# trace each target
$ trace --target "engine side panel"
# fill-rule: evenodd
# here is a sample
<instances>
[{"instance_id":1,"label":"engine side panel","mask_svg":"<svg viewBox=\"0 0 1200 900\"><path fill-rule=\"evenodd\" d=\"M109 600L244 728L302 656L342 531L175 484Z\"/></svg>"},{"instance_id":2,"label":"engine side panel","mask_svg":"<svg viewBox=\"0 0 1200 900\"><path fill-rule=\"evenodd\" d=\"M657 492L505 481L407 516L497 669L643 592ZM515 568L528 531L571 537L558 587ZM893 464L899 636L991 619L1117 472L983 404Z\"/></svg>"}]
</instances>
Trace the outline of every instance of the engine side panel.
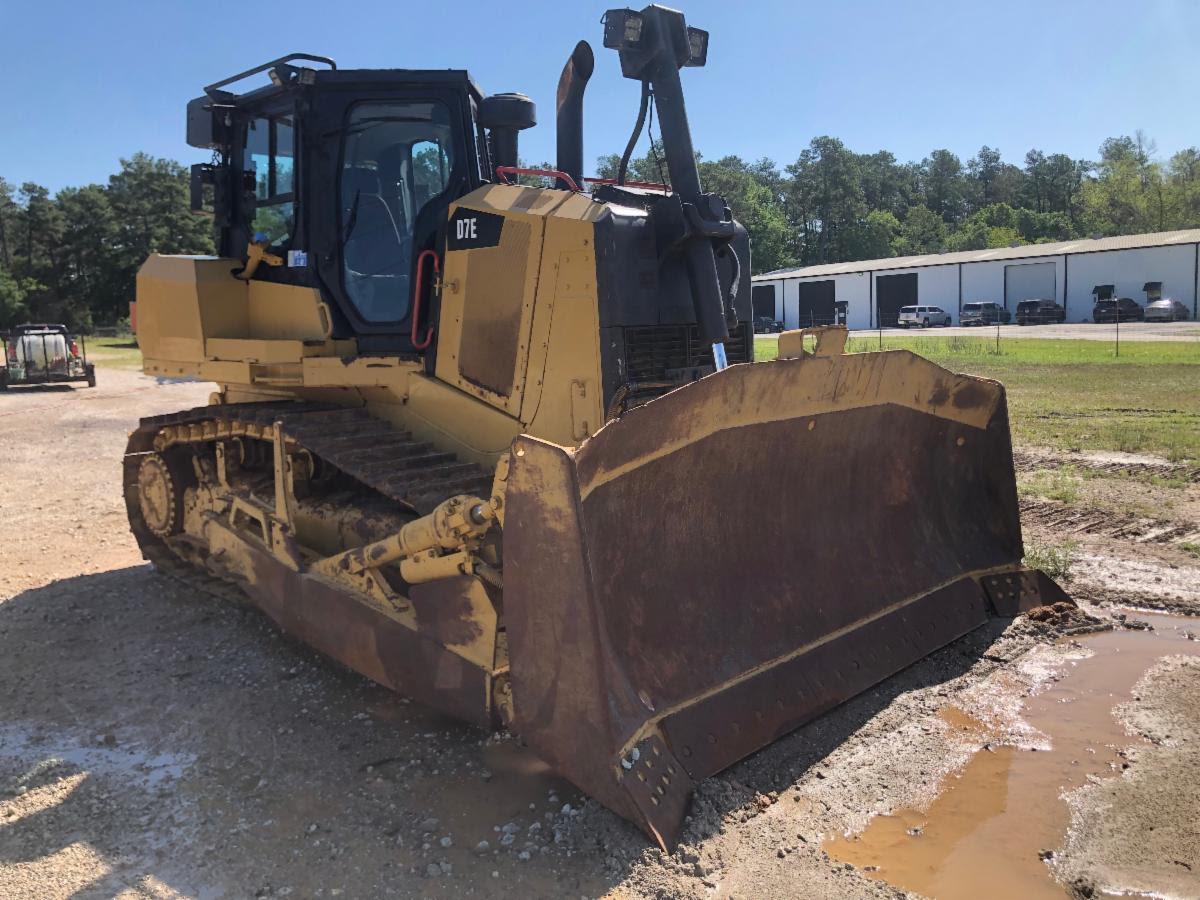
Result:
<instances>
[{"instance_id":1,"label":"engine side panel","mask_svg":"<svg viewBox=\"0 0 1200 900\"><path fill-rule=\"evenodd\" d=\"M470 194L450 211L438 333L436 378L514 417L525 430L561 442L575 444L602 425L594 220L606 208L580 193L496 184ZM460 426L469 431L470 421Z\"/></svg>"}]
</instances>

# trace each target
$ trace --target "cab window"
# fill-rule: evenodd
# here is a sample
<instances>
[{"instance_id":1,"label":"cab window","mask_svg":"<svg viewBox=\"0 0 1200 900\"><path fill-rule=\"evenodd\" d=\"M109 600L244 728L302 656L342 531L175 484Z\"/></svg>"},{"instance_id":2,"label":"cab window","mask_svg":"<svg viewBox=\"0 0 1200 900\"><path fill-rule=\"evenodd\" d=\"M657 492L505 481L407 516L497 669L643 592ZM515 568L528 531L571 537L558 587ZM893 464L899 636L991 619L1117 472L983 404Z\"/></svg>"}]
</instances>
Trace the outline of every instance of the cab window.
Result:
<instances>
[{"instance_id":1,"label":"cab window","mask_svg":"<svg viewBox=\"0 0 1200 900\"><path fill-rule=\"evenodd\" d=\"M363 319L371 323L397 322L407 318L411 299L413 228L422 208L446 192L455 164L451 109L441 102L385 101L359 103L352 108L345 133L340 181L340 232L342 244L342 278L345 292Z\"/></svg>"},{"instance_id":2,"label":"cab window","mask_svg":"<svg viewBox=\"0 0 1200 900\"><path fill-rule=\"evenodd\" d=\"M257 235L263 235L273 247L290 243L295 220L294 172L295 138L291 117L265 118L252 119L247 125L243 161L244 182L248 193L252 190L254 201L254 215L250 230Z\"/></svg>"}]
</instances>

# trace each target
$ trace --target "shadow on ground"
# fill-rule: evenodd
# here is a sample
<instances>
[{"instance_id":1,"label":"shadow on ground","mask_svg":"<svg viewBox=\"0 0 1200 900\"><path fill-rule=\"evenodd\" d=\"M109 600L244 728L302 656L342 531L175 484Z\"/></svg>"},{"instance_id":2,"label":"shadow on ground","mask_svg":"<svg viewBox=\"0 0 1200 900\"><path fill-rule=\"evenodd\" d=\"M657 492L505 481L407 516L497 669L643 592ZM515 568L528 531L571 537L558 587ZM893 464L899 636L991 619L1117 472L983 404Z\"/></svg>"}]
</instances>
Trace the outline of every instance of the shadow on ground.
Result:
<instances>
[{"instance_id":1,"label":"shadow on ground","mask_svg":"<svg viewBox=\"0 0 1200 900\"><path fill-rule=\"evenodd\" d=\"M511 740L497 740L404 700L283 637L255 610L223 602L140 566L54 582L0 603L0 824L0 893L13 894L20 885L46 896L108 896L151 879L181 892L234 897L288 893L298 896L460 896L469 886L477 897L599 895L624 880L648 843L630 824L589 804L582 828L564 818L561 805L581 806L586 799ZM999 622L979 630L725 772L704 787L685 840L694 843L727 826L725 816L764 793L788 787L901 694L945 682L971 669L1005 625ZM512 845L501 845L498 829L511 822L519 829Z\"/></svg>"},{"instance_id":2,"label":"shadow on ground","mask_svg":"<svg viewBox=\"0 0 1200 900\"><path fill-rule=\"evenodd\" d=\"M68 393L76 390L77 386L73 384L10 384L4 392L13 397L19 396L23 394L52 393ZM85 388L82 384L77 388Z\"/></svg>"}]
</instances>

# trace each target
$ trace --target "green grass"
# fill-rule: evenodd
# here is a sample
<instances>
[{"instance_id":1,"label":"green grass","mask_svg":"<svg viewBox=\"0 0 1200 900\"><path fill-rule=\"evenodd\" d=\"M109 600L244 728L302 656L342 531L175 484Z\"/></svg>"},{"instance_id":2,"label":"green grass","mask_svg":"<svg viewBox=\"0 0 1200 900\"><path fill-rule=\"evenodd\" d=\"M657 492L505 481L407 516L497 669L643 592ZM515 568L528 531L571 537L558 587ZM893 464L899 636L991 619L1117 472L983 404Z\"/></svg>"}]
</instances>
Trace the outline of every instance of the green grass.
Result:
<instances>
[{"instance_id":1,"label":"green grass","mask_svg":"<svg viewBox=\"0 0 1200 900\"><path fill-rule=\"evenodd\" d=\"M1018 491L1021 496L1033 496L1056 500L1071 505L1078 501L1083 478L1067 466L1060 469L1042 469L1027 473L1018 473Z\"/></svg>"},{"instance_id":2,"label":"green grass","mask_svg":"<svg viewBox=\"0 0 1200 900\"><path fill-rule=\"evenodd\" d=\"M1026 364L1095 364L1129 366L1175 364L1200 365L1200 341L1124 341L1117 357L1113 343L1091 340L1017 338L1001 339L998 346L994 338L967 336L931 337L903 335L879 338L872 336L852 336L847 343L847 352L862 352L879 350L908 349L936 362L979 360L1007 365ZM755 360L775 359L777 355L778 336L764 336L755 339Z\"/></svg>"},{"instance_id":3,"label":"green grass","mask_svg":"<svg viewBox=\"0 0 1200 900\"><path fill-rule=\"evenodd\" d=\"M1046 468L1018 473L1018 489L1022 496L1033 496L1054 499L1069 504L1076 502L1079 498L1081 489L1090 481L1102 481L1110 483L1130 482L1170 491L1183 490L1189 487L1192 481L1185 474L1169 475L1141 471L1113 472L1095 469L1084 466L1062 465L1055 468Z\"/></svg>"},{"instance_id":4,"label":"green grass","mask_svg":"<svg viewBox=\"0 0 1200 900\"><path fill-rule=\"evenodd\" d=\"M1071 570L1076 557L1077 543L1070 541L1057 545L1027 543L1025 549L1024 564L1031 568L1039 569L1055 580L1070 581L1072 577Z\"/></svg>"},{"instance_id":5,"label":"green grass","mask_svg":"<svg viewBox=\"0 0 1200 900\"><path fill-rule=\"evenodd\" d=\"M1185 489L1190 483L1185 478L1169 479L1144 473L1116 473L1066 465L1058 468L1017 471L1017 487L1020 498L1042 498L1054 500L1069 506L1079 505L1111 510L1116 514L1150 517L1160 516L1174 508L1174 499L1167 494L1136 487L1113 498L1108 497L1108 488L1119 486L1123 482L1164 489L1168 491ZM1099 482L1103 485L1097 492L1089 489L1089 482Z\"/></svg>"},{"instance_id":6,"label":"green grass","mask_svg":"<svg viewBox=\"0 0 1200 900\"><path fill-rule=\"evenodd\" d=\"M1119 358L1110 343L1086 340L1002 339L997 353L996 342L986 337L931 337L907 335L883 339L883 349L909 349L951 370L997 379L1006 385L1014 443L1021 446L1044 446L1062 450L1113 450L1151 453L1184 463L1200 464L1200 342L1130 342L1122 344ZM140 370L143 356L132 337L87 339L88 358L100 366ZM1062 498L1076 489L1071 481L1087 473L1070 473L1058 478L1048 476L1026 487L1042 496ZM755 340L755 358L761 361L777 357L777 338ZM879 350L878 337L852 337L847 346L849 353ZM1154 483L1163 476L1146 476Z\"/></svg>"},{"instance_id":7,"label":"green grass","mask_svg":"<svg viewBox=\"0 0 1200 900\"><path fill-rule=\"evenodd\" d=\"M1200 558L1200 544L1193 542L1182 542L1177 546L1185 552L1199 560Z\"/></svg>"},{"instance_id":8,"label":"green grass","mask_svg":"<svg viewBox=\"0 0 1200 900\"><path fill-rule=\"evenodd\" d=\"M1062 450L1107 450L1153 453L1181 463L1200 463L1200 342L1130 342L1122 344L1119 358L1110 343L1086 340L1002 339L998 352L995 340L984 337L903 337L884 337L883 349L908 349L952 370L997 379L1006 385L1014 443L1024 446L1044 446ZM774 359L777 353L777 339L755 341L755 359ZM879 350L879 338L855 337L848 342L848 352Z\"/></svg>"},{"instance_id":9,"label":"green grass","mask_svg":"<svg viewBox=\"0 0 1200 900\"><path fill-rule=\"evenodd\" d=\"M117 337L115 338L94 338L86 339L86 348L88 359L99 367L108 367L140 370L142 366L142 355L134 337Z\"/></svg>"},{"instance_id":10,"label":"green grass","mask_svg":"<svg viewBox=\"0 0 1200 900\"><path fill-rule=\"evenodd\" d=\"M1091 480L1128 481L1163 489L1171 491L1188 489L1192 482L1185 472L1173 475L1165 475L1152 472L1137 471L1119 472L1109 472L1083 467L1074 472L1082 479L1086 481ZM1073 471L1074 467L1068 466L1063 468Z\"/></svg>"}]
</instances>

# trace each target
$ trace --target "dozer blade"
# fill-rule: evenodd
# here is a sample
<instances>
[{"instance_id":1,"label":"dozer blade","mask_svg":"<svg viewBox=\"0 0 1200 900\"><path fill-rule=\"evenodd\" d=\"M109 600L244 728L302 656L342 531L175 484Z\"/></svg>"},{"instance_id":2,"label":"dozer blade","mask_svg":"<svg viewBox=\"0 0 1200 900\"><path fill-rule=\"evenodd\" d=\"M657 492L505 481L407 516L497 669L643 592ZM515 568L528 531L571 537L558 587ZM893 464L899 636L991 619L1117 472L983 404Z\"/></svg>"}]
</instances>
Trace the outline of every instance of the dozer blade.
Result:
<instances>
[{"instance_id":1,"label":"dozer blade","mask_svg":"<svg viewBox=\"0 0 1200 900\"><path fill-rule=\"evenodd\" d=\"M1021 568L1022 545L1004 390L997 382L951 373L905 350L740 364L674 391L610 423L575 451L524 435L515 442L507 488L505 532L505 612L509 639L515 730L565 776L670 848L676 842L693 785L1000 614L1066 598L1048 577Z\"/></svg>"}]
</instances>

